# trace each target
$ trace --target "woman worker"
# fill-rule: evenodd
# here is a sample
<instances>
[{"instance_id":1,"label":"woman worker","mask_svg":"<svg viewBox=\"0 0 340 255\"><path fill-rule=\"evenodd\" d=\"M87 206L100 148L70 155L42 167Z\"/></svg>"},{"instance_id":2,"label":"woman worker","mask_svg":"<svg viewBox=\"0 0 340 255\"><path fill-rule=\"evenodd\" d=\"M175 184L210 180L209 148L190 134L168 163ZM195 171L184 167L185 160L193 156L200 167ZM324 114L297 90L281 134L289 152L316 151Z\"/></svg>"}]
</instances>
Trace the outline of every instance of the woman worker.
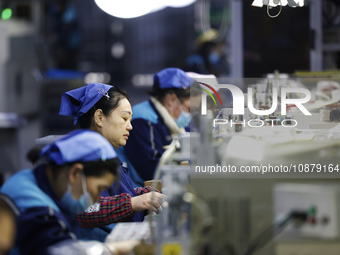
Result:
<instances>
[{"instance_id":1,"label":"woman worker","mask_svg":"<svg viewBox=\"0 0 340 255\"><path fill-rule=\"evenodd\" d=\"M116 174L117 164L116 154L106 139L96 132L88 130L78 130L72 132L61 139L43 148L40 155L41 159L34 169L28 169L20 171L7 180L0 191L10 197L17 205L21 214L18 219L18 228L15 252L21 254L80 254L75 252L96 251L88 254L123 254L132 250L135 243L102 244L98 242L77 242L77 226L74 216L69 210L68 205L60 201L69 188L75 200L86 194L95 200L103 190L107 189L113 182ZM98 249L90 249L93 245Z\"/></svg>"},{"instance_id":2,"label":"woman worker","mask_svg":"<svg viewBox=\"0 0 340 255\"><path fill-rule=\"evenodd\" d=\"M167 68L155 74L152 90L149 94L151 95L150 99L134 106L132 124L134 127L130 134L128 143L118 151L119 158L124 157L129 169L131 180L134 186L139 186L147 180L153 180L155 170L160 158L165 150L164 146L170 145L172 139L172 135L180 134L185 132L185 128L188 128L191 119L190 112L190 89L191 81L189 76L183 70L176 68Z\"/></svg>"},{"instance_id":3,"label":"woman worker","mask_svg":"<svg viewBox=\"0 0 340 255\"><path fill-rule=\"evenodd\" d=\"M80 128L88 128L102 134L111 144L116 149L126 144L132 127L131 125L132 111L127 94L116 86L112 86L98 83L91 83L86 86L66 92L62 95L62 99L60 111L60 115L74 116L74 124L78 123ZM106 226L112 223L126 221L133 221L138 222L143 221L144 215L144 211L152 207L155 212L160 206L164 197L162 194L156 192L152 200L151 187L140 188L133 188L128 175L128 168L122 167L120 171L120 176L119 185L114 185L102 194L99 201L100 207L99 211L78 213L76 217L81 227L89 228Z\"/></svg>"}]
</instances>

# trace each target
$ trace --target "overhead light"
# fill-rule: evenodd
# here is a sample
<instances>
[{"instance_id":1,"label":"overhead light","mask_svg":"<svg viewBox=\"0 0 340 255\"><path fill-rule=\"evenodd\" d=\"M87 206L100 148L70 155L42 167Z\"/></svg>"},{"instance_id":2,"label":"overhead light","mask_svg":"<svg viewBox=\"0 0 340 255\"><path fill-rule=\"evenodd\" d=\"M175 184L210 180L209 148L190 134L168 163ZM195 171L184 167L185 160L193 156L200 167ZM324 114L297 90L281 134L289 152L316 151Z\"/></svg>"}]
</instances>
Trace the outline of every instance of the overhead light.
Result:
<instances>
[{"instance_id":1,"label":"overhead light","mask_svg":"<svg viewBox=\"0 0 340 255\"><path fill-rule=\"evenodd\" d=\"M254 0L252 4L252 6L259 7L263 7L263 0Z\"/></svg>"},{"instance_id":2,"label":"overhead light","mask_svg":"<svg viewBox=\"0 0 340 255\"><path fill-rule=\"evenodd\" d=\"M99 83L109 83L111 79L111 78L110 74L105 72L101 73L90 72L86 74L84 78L84 83L86 84L98 82Z\"/></svg>"},{"instance_id":3,"label":"overhead light","mask_svg":"<svg viewBox=\"0 0 340 255\"><path fill-rule=\"evenodd\" d=\"M125 53L125 48L124 44L120 43L121 42L117 42L113 44L111 48L111 54L114 58L118 59L123 57Z\"/></svg>"},{"instance_id":4,"label":"overhead light","mask_svg":"<svg viewBox=\"0 0 340 255\"><path fill-rule=\"evenodd\" d=\"M125 1L119 0L95 0L95 2L100 9L101 9L105 12L113 16L121 18L133 18L137 17L142 16L150 12L154 9L158 9L161 7L160 4L156 4L157 2L158 1L148 0L142 0L144 1L136 0L123 0Z\"/></svg>"},{"instance_id":5,"label":"overhead light","mask_svg":"<svg viewBox=\"0 0 340 255\"><path fill-rule=\"evenodd\" d=\"M197 0L160 0L156 1L154 0L123 0L125 1L119 0L94 0L98 7L107 13L113 16L121 18L133 18L145 15L146 14L158 11L163 9L166 7L174 7L178 8L187 6L195 2Z\"/></svg>"},{"instance_id":6,"label":"overhead light","mask_svg":"<svg viewBox=\"0 0 340 255\"><path fill-rule=\"evenodd\" d=\"M153 84L153 78L154 74L134 74L132 78L132 84L137 87L151 87Z\"/></svg>"},{"instance_id":7,"label":"overhead light","mask_svg":"<svg viewBox=\"0 0 340 255\"><path fill-rule=\"evenodd\" d=\"M262 7L263 5L267 5L271 7L275 7L279 5L284 6L286 6L288 3L288 6L293 7L300 7L304 6L304 0L254 0L252 4L252 6L258 7Z\"/></svg>"},{"instance_id":8,"label":"overhead light","mask_svg":"<svg viewBox=\"0 0 340 255\"><path fill-rule=\"evenodd\" d=\"M278 5L285 6L289 3L288 2L287 0L272 0L271 2L270 0L270 5L277 6Z\"/></svg>"},{"instance_id":9,"label":"overhead light","mask_svg":"<svg viewBox=\"0 0 340 255\"><path fill-rule=\"evenodd\" d=\"M169 1L165 1L163 2L167 2L166 5L166 6L179 8L188 6L189 5L195 2L197 0L167 0Z\"/></svg>"},{"instance_id":10,"label":"overhead light","mask_svg":"<svg viewBox=\"0 0 340 255\"><path fill-rule=\"evenodd\" d=\"M304 0L254 0L252 4L250 5L257 7L261 7L264 5L268 5L274 7L278 5L286 6L287 4L291 7L301 7L305 5Z\"/></svg>"},{"instance_id":11,"label":"overhead light","mask_svg":"<svg viewBox=\"0 0 340 255\"><path fill-rule=\"evenodd\" d=\"M304 0L288 0L288 5L292 7L303 7L304 5Z\"/></svg>"},{"instance_id":12,"label":"overhead light","mask_svg":"<svg viewBox=\"0 0 340 255\"><path fill-rule=\"evenodd\" d=\"M269 17L274 18L278 17L280 14L282 10L282 7L287 5L291 7L303 7L304 5L304 0L255 0L252 2L252 6L259 7L263 7L263 5L266 5L267 7L267 13ZM275 7L278 6L280 7L278 13L274 15L271 14L269 10L274 7Z\"/></svg>"}]
</instances>

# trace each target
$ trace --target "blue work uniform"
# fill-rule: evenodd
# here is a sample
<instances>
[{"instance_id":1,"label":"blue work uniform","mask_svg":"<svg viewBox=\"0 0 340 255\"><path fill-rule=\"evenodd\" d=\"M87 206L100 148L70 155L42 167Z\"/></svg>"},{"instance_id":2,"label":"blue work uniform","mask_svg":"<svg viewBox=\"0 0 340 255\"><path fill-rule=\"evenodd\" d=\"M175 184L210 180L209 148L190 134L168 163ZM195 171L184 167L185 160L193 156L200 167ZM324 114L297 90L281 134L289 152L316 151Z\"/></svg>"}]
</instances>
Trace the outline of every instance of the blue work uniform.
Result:
<instances>
[{"instance_id":1,"label":"blue work uniform","mask_svg":"<svg viewBox=\"0 0 340 255\"><path fill-rule=\"evenodd\" d=\"M160 114L151 100L148 100L136 105L132 108L133 114L132 122L133 130L131 130L129 138L126 145L124 147L120 147L117 151L119 157L122 161L126 162L129 170L129 174L133 187L137 187L144 186L144 181L153 179L156 168L160 158L165 150L164 146L169 145L172 139L169 130Z\"/></svg>"},{"instance_id":2,"label":"blue work uniform","mask_svg":"<svg viewBox=\"0 0 340 255\"><path fill-rule=\"evenodd\" d=\"M126 164L122 164L120 171L119 179L119 183L113 184L110 189L109 189L105 191L100 195L105 196L112 196L119 195L122 193L127 193L131 195L131 197L133 197L137 196L137 195L133 187L128 173L128 168L124 165ZM144 212L139 212L134 214L130 221L133 222L142 222L144 218L145 214Z\"/></svg>"},{"instance_id":3,"label":"blue work uniform","mask_svg":"<svg viewBox=\"0 0 340 255\"><path fill-rule=\"evenodd\" d=\"M21 214L18 219L17 227L16 252L22 255L27 254L48 254L47 248L59 242L70 240L76 240L77 224L73 215L62 203L53 190L47 177L44 164L32 169L28 169L20 171L7 180L1 189L1 192L7 195L15 202L19 209Z\"/></svg>"}]
</instances>

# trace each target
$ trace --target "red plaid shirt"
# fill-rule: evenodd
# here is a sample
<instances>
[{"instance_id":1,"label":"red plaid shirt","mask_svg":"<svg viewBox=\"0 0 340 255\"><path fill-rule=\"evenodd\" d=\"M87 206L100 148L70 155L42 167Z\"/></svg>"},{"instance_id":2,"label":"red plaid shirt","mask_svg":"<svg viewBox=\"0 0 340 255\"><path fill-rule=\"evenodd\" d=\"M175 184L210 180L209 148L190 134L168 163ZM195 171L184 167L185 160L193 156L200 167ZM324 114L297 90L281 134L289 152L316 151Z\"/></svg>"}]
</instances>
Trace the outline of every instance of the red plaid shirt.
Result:
<instances>
[{"instance_id":1,"label":"red plaid shirt","mask_svg":"<svg viewBox=\"0 0 340 255\"><path fill-rule=\"evenodd\" d=\"M108 225L113 223L129 221L129 220L134 214L131 204L131 195L127 193L123 193L115 196L105 197L99 197L99 201L93 205L88 208L85 212L76 214L76 218L81 228L89 228L100 227ZM149 186L143 187L145 188L139 187L134 189L137 195L137 196L149 192L153 189Z\"/></svg>"}]
</instances>

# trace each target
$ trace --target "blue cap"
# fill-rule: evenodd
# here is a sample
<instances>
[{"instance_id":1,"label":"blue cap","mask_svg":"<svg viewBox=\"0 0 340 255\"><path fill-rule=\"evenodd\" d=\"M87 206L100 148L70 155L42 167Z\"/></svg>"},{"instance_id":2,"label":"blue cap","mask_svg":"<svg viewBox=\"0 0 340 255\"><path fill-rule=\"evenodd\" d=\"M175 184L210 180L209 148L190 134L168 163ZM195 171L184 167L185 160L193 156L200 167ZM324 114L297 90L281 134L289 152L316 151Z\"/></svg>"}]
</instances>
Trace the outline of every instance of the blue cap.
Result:
<instances>
[{"instance_id":1,"label":"blue cap","mask_svg":"<svg viewBox=\"0 0 340 255\"><path fill-rule=\"evenodd\" d=\"M186 89L190 87L190 77L182 70L178 68L166 68L155 74L154 79L154 87L157 80L159 83L160 89L176 88L181 89Z\"/></svg>"},{"instance_id":2,"label":"blue cap","mask_svg":"<svg viewBox=\"0 0 340 255\"><path fill-rule=\"evenodd\" d=\"M111 159L118 157L112 146L102 135L92 130L81 129L73 131L66 135L61 139L55 142L44 147L43 148L40 153L40 157L44 157L48 162L52 162L58 165L63 165L68 163L77 162L81 162L101 160Z\"/></svg>"},{"instance_id":3,"label":"blue cap","mask_svg":"<svg viewBox=\"0 0 340 255\"><path fill-rule=\"evenodd\" d=\"M74 116L74 126L77 122L79 117L85 114L104 96L108 99L110 98L106 92L114 86L98 83L91 83L86 86L82 87L66 92L62 94L60 111L59 112L60 115L70 116ZM76 106L71 99L72 98L80 103Z\"/></svg>"}]
</instances>

